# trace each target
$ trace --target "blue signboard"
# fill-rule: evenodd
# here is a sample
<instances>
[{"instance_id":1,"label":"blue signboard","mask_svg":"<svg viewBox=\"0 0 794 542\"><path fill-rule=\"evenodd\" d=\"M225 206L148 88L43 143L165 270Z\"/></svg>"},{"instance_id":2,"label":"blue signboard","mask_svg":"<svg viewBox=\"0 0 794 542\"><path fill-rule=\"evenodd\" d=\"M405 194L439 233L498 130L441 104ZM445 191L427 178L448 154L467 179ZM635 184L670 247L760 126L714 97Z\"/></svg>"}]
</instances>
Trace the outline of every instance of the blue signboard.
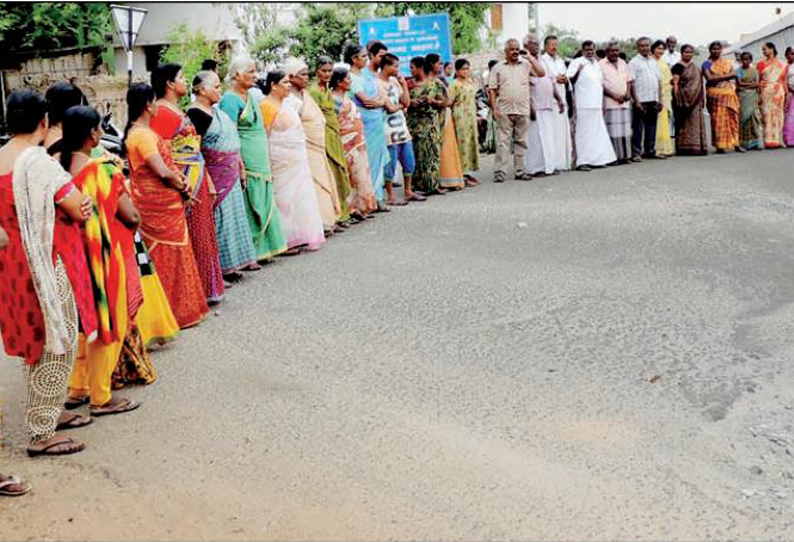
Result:
<instances>
[{"instance_id":1,"label":"blue signboard","mask_svg":"<svg viewBox=\"0 0 794 542\"><path fill-rule=\"evenodd\" d=\"M400 58L400 72L407 76L410 72L409 63L411 58L418 56L424 56L431 53L438 53L444 62L452 61L452 56L449 17L448 13L366 20L359 20L358 25L359 34L361 44L365 46L370 40L380 40L388 47L389 52Z\"/></svg>"}]
</instances>

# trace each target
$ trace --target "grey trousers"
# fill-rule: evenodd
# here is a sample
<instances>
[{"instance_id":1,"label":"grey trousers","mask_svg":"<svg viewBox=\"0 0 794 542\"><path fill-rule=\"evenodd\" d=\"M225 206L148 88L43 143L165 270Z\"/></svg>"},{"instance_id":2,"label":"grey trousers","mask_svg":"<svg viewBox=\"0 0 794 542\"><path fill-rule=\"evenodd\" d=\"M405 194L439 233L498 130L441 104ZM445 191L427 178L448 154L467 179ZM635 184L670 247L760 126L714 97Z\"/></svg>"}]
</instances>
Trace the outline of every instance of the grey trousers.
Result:
<instances>
[{"instance_id":1,"label":"grey trousers","mask_svg":"<svg viewBox=\"0 0 794 542\"><path fill-rule=\"evenodd\" d=\"M495 172L504 174L508 172L511 148L511 142L514 151L513 160L516 175L524 172L525 156L528 149L527 142L527 134L529 126L529 115L509 114L497 121Z\"/></svg>"}]
</instances>

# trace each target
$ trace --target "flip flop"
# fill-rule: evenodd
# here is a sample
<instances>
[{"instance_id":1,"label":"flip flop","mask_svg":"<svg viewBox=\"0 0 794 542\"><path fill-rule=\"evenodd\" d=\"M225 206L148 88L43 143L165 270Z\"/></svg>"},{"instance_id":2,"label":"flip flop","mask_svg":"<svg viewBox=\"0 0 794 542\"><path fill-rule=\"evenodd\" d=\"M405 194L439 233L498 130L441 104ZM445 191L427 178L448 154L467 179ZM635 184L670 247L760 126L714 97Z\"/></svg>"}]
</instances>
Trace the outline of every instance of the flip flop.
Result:
<instances>
[{"instance_id":1,"label":"flip flop","mask_svg":"<svg viewBox=\"0 0 794 542\"><path fill-rule=\"evenodd\" d=\"M102 416L126 413L136 409L142 404L138 402L127 398L123 398L120 403L109 407L104 406L98 407L90 406L90 412L92 417L97 416Z\"/></svg>"},{"instance_id":2,"label":"flip flop","mask_svg":"<svg viewBox=\"0 0 794 542\"><path fill-rule=\"evenodd\" d=\"M75 449L57 452L51 452L50 450L58 446L66 444L78 444L78 442L69 437L61 438L39 450L34 450L30 448L27 449L27 453L29 457L35 457L43 455L50 456L55 456L68 455L80 452L85 449L85 443L79 443L78 447Z\"/></svg>"},{"instance_id":3,"label":"flip flop","mask_svg":"<svg viewBox=\"0 0 794 542\"><path fill-rule=\"evenodd\" d=\"M5 496L12 497L24 495L30 491L32 487L29 483L24 481L13 475L10 475L0 482L0 496ZM15 485L19 485L23 486L23 489L18 491L13 491L7 488Z\"/></svg>"},{"instance_id":4,"label":"flip flop","mask_svg":"<svg viewBox=\"0 0 794 542\"><path fill-rule=\"evenodd\" d=\"M72 410L78 408L83 405L87 404L90 400L89 396L85 396L80 398L68 398L64 404L64 408L68 410Z\"/></svg>"},{"instance_id":5,"label":"flip flop","mask_svg":"<svg viewBox=\"0 0 794 542\"><path fill-rule=\"evenodd\" d=\"M408 204L408 202L400 200L390 203L389 203L386 205L393 206L404 206Z\"/></svg>"},{"instance_id":6,"label":"flip flop","mask_svg":"<svg viewBox=\"0 0 794 542\"><path fill-rule=\"evenodd\" d=\"M420 195L416 193L413 193L409 199L408 197L408 201L422 202L427 200L428 199L424 196Z\"/></svg>"},{"instance_id":7,"label":"flip flop","mask_svg":"<svg viewBox=\"0 0 794 542\"><path fill-rule=\"evenodd\" d=\"M60 431L79 428L84 427L92 423L91 417L85 416L78 414L72 414L72 416L69 420L58 423L56 427L56 431Z\"/></svg>"}]
</instances>

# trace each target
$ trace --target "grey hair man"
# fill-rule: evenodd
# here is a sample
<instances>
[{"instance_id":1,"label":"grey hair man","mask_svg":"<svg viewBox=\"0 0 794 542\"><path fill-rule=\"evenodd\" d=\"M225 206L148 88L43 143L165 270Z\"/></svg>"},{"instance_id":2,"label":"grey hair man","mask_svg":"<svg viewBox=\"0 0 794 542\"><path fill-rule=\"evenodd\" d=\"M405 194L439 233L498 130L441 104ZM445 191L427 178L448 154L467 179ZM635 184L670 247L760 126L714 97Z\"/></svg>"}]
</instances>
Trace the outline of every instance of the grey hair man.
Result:
<instances>
[{"instance_id":1,"label":"grey hair man","mask_svg":"<svg viewBox=\"0 0 794 542\"><path fill-rule=\"evenodd\" d=\"M530 74L540 78L546 73L541 64L531 54L524 58L519 55L520 47L517 39L507 39L504 47L505 59L494 66L489 75L489 102L497 123L496 160L494 176L494 182L501 183L506 179L511 143L514 149L514 179L519 180L531 180L531 175L525 172L524 165L527 143L526 138L530 114Z\"/></svg>"}]
</instances>

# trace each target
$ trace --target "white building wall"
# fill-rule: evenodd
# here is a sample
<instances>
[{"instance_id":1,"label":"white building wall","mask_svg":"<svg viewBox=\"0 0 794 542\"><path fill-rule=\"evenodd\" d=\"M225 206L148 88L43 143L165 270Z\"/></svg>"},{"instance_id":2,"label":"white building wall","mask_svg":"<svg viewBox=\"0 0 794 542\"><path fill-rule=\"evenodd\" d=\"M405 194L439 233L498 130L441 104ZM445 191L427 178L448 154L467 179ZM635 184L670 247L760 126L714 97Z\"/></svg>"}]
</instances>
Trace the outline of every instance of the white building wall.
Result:
<instances>
[{"instance_id":1,"label":"white building wall","mask_svg":"<svg viewBox=\"0 0 794 542\"><path fill-rule=\"evenodd\" d=\"M502 3L502 10L503 28L497 40L500 47L509 39L512 38L518 39L520 43L529 30L529 7L528 3L522 2L520 3Z\"/></svg>"}]
</instances>

